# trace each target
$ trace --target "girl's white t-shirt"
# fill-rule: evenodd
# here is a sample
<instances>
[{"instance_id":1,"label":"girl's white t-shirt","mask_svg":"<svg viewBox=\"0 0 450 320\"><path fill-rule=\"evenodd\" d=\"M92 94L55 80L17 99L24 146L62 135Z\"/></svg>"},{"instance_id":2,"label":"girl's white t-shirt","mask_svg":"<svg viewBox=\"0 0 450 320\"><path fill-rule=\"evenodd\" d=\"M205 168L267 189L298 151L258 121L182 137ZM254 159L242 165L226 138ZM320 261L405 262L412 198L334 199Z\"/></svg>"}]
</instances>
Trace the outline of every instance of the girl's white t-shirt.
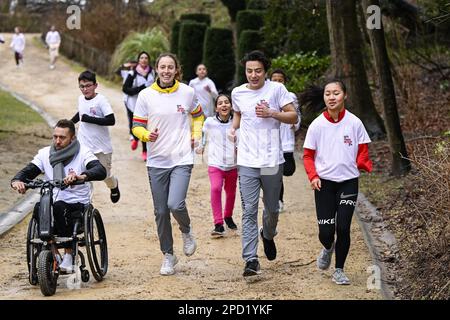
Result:
<instances>
[{"instance_id":1,"label":"girl's white t-shirt","mask_svg":"<svg viewBox=\"0 0 450 320\"><path fill-rule=\"evenodd\" d=\"M159 134L158 139L154 142L147 142L148 151L147 167L170 168L176 166L193 164L194 158L191 142L191 119L190 114L197 108L198 104L194 89L180 82L177 91L169 93L160 92L150 87L143 90L139 93L134 112L134 116L141 118L147 119L147 130L152 131L158 127Z\"/></svg>"},{"instance_id":2,"label":"girl's white t-shirt","mask_svg":"<svg viewBox=\"0 0 450 320\"><path fill-rule=\"evenodd\" d=\"M206 135L208 148L208 165L222 169L231 169L236 167L236 144L228 138L228 133L232 126L232 118L226 123L221 122L214 116L206 119L204 123L203 130L204 134Z\"/></svg>"},{"instance_id":3,"label":"girl's white t-shirt","mask_svg":"<svg viewBox=\"0 0 450 320\"><path fill-rule=\"evenodd\" d=\"M322 114L313 121L308 129L303 147L310 149L315 150L315 166L318 176L323 179L340 182L359 177L360 174L356 162L359 144L371 143L371 141L361 120L346 109L344 116L338 123L332 123Z\"/></svg>"}]
</instances>

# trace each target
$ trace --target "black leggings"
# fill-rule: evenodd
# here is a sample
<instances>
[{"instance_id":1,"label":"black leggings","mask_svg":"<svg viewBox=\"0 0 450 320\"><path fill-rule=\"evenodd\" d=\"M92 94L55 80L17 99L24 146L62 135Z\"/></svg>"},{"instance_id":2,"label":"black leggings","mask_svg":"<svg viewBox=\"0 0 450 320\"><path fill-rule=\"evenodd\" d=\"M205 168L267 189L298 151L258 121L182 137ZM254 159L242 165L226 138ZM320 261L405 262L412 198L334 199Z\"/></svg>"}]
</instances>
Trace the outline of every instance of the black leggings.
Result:
<instances>
[{"instance_id":1,"label":"black leggings","mask_svg":"<svg viewBox=\"0 0 450 320\"><path fill-rule=\"evenodd\" d=\"M296 169L295 158L294 160L293 152L288 152L283 154L285 160L283 172L283 176L292 176L294 173ZM284 189L284 185L282 181L279 200L283 201Z\"/></svg>"},{"instance_id":2,"label":"black leggings","mask_svg":"<svg viewBox=\"0 0 450 320\"><path fill-rule=\"evenodd\" d=\"M135 134L132 133L133 121L133 112L131 111L126 107L127 114L128 118L129 126L129 133L133 136L134 140L138 141L139 139L133 135ZM145 142L142 142L142 151L145 152L147 151L147 147Z\"/></svg>"},{"instance_id":3,"label":"black leggings","mask_svg":"<svg viewBox=\"0 0 450 320\"><path fill-rule=\"evenodd\" d=\"M70 204L63 201L58 201L53 204L54 230L53 233L61 237L71 237L73 233L74 225L74 220L72 217L72 212L84 212L85 205L81 203ZM39 224L39 207L41 203L37 202L34 208L33 217L36 218ZM71 248L72 246L70 242L65 242L61 245L65 248Z\"/></svg>"},{"instance_id":4,"label":"black leggings","mask_svg":"<svg viewBox=\"0 0 450 320\"><path fill-rule=\"evenodd\" d=\"M335 239L336 232L336 243L335 247L336 257L335 268L343 268L350 246L350 228L353 213L355 209L358 192L358 178L348 180L339 183L327 180L321 178L321 191L315 190L315 198L316 210L319 228L319 240L325 248L330 249Z\"/></svg>"},{"instance_id":5,"label":"black leggings","mask_svg":"<svg viewBox=\"0 0 450 320\"><path fill-rule=\"evenodd\" d=\"M16 65L19 65L20 61L23 61L23 55L21 53L17 52L15 52L14 57L15 57Z\"/></svg>"}]
</instances>

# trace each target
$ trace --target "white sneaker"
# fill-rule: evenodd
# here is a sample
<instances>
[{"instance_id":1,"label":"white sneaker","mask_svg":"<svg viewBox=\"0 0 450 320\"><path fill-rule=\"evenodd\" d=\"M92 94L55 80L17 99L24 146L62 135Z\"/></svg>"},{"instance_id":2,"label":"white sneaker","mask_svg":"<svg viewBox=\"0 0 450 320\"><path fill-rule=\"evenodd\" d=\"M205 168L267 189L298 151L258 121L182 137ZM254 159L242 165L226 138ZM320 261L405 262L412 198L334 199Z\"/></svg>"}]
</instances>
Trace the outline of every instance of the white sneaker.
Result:
<instances>
[{"instance_id":1,"label":"white sneaker","mask_svg":"<svg viewBox=\"0 0 450 320\"><path fill-rule=\"evenodd\" d=\"M175 255L173 254L166 253L164 256L162 265L160 270L160 274L163 275L173 275L175 272L174 267L177 263L178 261Z\"/></svg>"},{"instance_id":2,"label":"white sneaker","mask_svg":"<svg viewBox=\"0 0 450 320\"><path fill-rule=\"evenodd\" d=\"M67 254L64 254L62 263L59 265L60 269L68 273L72 272L73 268L73 265L72 256L73 255L65 253Z\"/></svg>"},{"instance_id":3,"label":"white sneaker","mask_svg":"<svg viewBox=\"0 0 450 320\"><path fill-rule=\"evenodd\" d=\"M284 205L283 201L279 200L279 213L283 212L284 210Z\"/></svg>"},{"instance_id":4,"label":"white sneaker","mask_svg":"<svg viewBox=\"0 0 450 320\"><path fill-rule=\"evenodd\" d=\"M196 242L192 233L192 227L189 233L182 233L183 245L184 254L187 256L189 256L193 255L196 249Z\"/></svg>"}]
</instances>

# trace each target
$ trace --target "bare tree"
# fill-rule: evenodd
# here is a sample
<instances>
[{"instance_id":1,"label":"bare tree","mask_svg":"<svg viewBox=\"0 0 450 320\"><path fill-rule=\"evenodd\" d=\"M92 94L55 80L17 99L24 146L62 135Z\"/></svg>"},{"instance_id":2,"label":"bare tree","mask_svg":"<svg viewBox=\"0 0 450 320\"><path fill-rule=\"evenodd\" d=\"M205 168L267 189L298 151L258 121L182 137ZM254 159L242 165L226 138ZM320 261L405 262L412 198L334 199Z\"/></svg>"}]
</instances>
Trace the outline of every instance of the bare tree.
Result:
<instances>
[{"instance_id":1,"label":"bare tree","mask_svg":"<svg viewBox=\"0 0 450 320\"><path fill-rule=\"evenodd\" d=\"M362 54L362 40L360 31L357 24L356 7L355 0L326 0L327 11L327 15L333 70L334 76L344 81L348 88L348 93L349 109L355 113L363 122L371 138L375 140L385 137L385 131L382 119L375 109L364 66Z\"/></svg>"},{"instance_id":2,"label":"bare tree","mask_svg":"<svg viewBox=\"0 0 450 320\"><path fill-rule=\"evenodd\" d=\"M380 24L375 28L370 28L368 32L372 50L375 62L376 72L378 76L380 84L384 114L384 122L386 126L388 140L392 157L391 168L391 174L398 176L407 173L411 168L411 164L407 158L407 152L401 128L392 76L390 67L390 63L387 51L383 26L380 15ZM380 4L378 0L363 0L363 6L367 15L367 8L372 5L379 6Z\"/></svg>"}]
</instances>

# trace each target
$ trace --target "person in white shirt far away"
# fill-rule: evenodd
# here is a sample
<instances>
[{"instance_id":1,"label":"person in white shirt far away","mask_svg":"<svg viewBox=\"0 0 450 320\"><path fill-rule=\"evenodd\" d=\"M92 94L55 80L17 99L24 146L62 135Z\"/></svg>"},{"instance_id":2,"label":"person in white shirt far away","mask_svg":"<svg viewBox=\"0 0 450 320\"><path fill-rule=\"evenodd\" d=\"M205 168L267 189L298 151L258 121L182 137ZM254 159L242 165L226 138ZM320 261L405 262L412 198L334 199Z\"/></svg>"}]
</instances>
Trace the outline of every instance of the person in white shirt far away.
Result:
<instances>
[{"instance_id":1,"label":"person in white shirt far away","mask_svg":"<svg viewBox=\"0 0 450 320\"><path fill-rule=\"evenodd\" d=\"M218 95L218 92L214 83L208 76L207 67L203 64L199 64L196 68L196 73L197 77L189 82L190 87L194 88L196 95L198 99L199 103L202 107L205 117L215 116L215 109L214 102Z\"/></svg>"},{"instance_id":2,"label":"person in white shirt far away","mask_svg":"<svg viewBox=\"0 0 450 320\"><path fill-rule=\"evenodd\" d=\"M59 33L56 29L54 25L52 25L50 29L51 30L47 32L45 40L47 46L49 50L50 61L50 65L49 68L54 70L56 61L59 55L59 49L61 42L61 38Z\"/></svg>"}]
</instances>

